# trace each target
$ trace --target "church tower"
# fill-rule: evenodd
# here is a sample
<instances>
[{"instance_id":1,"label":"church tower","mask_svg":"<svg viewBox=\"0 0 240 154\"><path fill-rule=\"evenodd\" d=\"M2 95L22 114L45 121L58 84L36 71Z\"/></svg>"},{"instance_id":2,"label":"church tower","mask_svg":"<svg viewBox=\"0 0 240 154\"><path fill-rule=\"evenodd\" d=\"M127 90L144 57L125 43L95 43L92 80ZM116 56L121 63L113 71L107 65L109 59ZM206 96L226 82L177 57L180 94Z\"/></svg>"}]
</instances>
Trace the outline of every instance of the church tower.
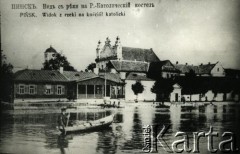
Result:
<instances>
[{"instance_id":1,"label":"church tower","mask_svg":"<svg viewBox=\"0 0 240 154\"><path fill-rule=\"evenodd\" d=\"M119 37L117 36L115 43L115 44L114 48L117 55L117 59L120 60L122 60L123 56L122 58L122 47L121 42Z\"/></svg>"},{"instance_id":2,"label":"church tower","mask_svg":"<svg viewBox=\"0 0 240 154\"><path fill-rule=\"evenodd\" d=\"M57 55L57 51L51 46L47 49L46 50L44 53L45 62L46 61L48 61L52 59L55 59Z\"/></svg>"},{"instance_id":3,"label":"church tower","mask_svg":"<svg viewBox=\"0 0 240 154\"><path fill-rule=\"evenodd\" d=\"M99 59L100 57L100 53L101 45L101 41L99 40L96 50L96 58Z\"/></svg>"}]
</instances>

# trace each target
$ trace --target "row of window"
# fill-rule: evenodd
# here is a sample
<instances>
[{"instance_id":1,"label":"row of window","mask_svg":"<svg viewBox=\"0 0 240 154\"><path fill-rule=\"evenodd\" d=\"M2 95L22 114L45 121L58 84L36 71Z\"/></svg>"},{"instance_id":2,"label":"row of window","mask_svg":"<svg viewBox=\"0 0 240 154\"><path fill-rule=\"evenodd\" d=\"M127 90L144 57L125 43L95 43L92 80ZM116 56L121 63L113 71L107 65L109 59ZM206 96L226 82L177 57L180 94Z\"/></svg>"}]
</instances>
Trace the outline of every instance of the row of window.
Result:
<instances>
[{"instance_id":1,"label":"row of window","mask_svg":"<svg viewBox=\"0 0 240 154\"><path fill-rule=\"evenodd\" d=\"M18 87L18 94L28 94L33 95L37 94L37 85L32 85L34 84L28 85L20 84ZM47 95L49 95L53 94L54 90L54 86L52 85L45 85L44 89L44 93ZM64 93L64 88L66 88L62 85L57 85L56 90L56 94L59 95L63 95Z\"/></svg>"},{"instance_id":2,"label":"row of window","mask_svg":"<svg viewBox=\"0 0 240 154\"><path fill-rule=\"evenodd\" d=\"M105 86L103 85L78 85L78 94L86 94L87 91L87 94L94 94L94 88L95 90L95 94L104 94L104 90ZM111 91L114 94L120 95L121 94L120 92L121 88L117 88L115 93L115 88L111 87ZM111 86L107 85L107 93L109 93L110 91L110 87Z\"/></svg>"}]
</instances>

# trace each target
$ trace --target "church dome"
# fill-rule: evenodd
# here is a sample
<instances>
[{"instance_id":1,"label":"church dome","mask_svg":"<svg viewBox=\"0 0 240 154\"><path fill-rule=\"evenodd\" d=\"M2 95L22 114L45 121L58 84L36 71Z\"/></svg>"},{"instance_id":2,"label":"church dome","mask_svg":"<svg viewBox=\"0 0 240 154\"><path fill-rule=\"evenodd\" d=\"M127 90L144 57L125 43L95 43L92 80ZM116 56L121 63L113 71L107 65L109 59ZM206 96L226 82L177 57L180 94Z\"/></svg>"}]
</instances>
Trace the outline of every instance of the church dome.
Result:
<instances>
[{"instance_id":1,"label":"church dome","mask_svg":"<svg viewBox=\"0 0 240 154\"><path fill-rule=\"evenodd\" d=\"M45 53L57 53L57 51L51 46L47 49L46 49Z\"/></svg>"}]
</instances>

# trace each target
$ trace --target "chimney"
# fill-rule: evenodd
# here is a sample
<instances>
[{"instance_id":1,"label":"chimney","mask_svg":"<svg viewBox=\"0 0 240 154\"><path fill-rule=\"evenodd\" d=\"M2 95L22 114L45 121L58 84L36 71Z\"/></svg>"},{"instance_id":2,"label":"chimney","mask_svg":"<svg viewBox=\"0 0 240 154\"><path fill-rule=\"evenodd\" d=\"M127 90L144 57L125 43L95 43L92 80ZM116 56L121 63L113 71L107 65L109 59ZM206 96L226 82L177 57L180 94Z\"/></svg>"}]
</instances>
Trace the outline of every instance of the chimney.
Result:
<instances>
[{"instance_id":1,"label":"chimney","mask_svg":"<svg viewBox=\"0 0 240 154\"><path fill-rule=\"evenodd\" d=\"M188 65L188 63L185 64Z\"/></svg>"},{"instance_id":2,"label":"chimney","mask_svg":"<svg viewBox=\"0 0 240 154\"><path fill-rule=\"evenodd\" d=\"M178 64L178 61L176 61L176 64Z\"/></svg>"},{"instance_id":3,"label":"chimney","mask_svg":"<svg viewBox=\"0 0 240 154\"><path fill-rule=\"evenodd\" d=\"M199 65L202 66L204 64L202 63Z\"/></svg>"},{"instance_id":4,"label":"chimney","mask_svg":"<svg viewBox=\"0 0 240 154\"><path fill-rule=\"evenodd\" d=\"M62 75L64 70L63 68L64 67L60 67L59 70L59 71Z\"/></svg>"},{"instance_id":5,"label":"chimney","mask_svg":"<svg viewBox=\"0 0 240 154\"><path fill-rule=\"evenodd\" d=\"M97 67L95 68L94 69L94 73L98 75L99 73L99 68Z\"/></svg>"},{"instance_id":6,"label":"chimney","mask_svg":"<svg viewBox=\"0 0 240 154\"><path fill-rule=\"evenodd\" d=\"M212 63L208 62L208 66L209 65Z\"/></svg>"},{"instance_id":7,"label":"chimney","mask_svg":"<svg viewBox=\"0 0 240 154\"><path fill-rule=\"evenodd\" d=\"M120 72L120 78L123 80L127 79L126 78L126 73L124 72Z\"/></svg>"}]
</instances>

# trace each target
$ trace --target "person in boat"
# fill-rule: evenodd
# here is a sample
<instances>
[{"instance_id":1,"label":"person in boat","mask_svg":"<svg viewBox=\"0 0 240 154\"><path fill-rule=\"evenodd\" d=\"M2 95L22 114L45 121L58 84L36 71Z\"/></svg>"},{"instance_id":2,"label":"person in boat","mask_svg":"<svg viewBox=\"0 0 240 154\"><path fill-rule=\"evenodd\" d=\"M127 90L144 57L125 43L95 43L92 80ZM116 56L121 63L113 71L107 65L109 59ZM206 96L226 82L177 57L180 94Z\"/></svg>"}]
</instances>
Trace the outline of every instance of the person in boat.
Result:
<instances>
[{"instance_id":1,"label":"person in boat","mask_svg":"<svg viewBox=\"0 0 240 154\"><path fill-rule=\"evenodd\" d=\"M62 108L61 111L61 113L58 118L58 123L59 127L63 129L64 131L65 129L65 128L68 124L67 125L70 116L71 115L66 113L66 109L64 108Z\"/></svg>"}]
</instances>

